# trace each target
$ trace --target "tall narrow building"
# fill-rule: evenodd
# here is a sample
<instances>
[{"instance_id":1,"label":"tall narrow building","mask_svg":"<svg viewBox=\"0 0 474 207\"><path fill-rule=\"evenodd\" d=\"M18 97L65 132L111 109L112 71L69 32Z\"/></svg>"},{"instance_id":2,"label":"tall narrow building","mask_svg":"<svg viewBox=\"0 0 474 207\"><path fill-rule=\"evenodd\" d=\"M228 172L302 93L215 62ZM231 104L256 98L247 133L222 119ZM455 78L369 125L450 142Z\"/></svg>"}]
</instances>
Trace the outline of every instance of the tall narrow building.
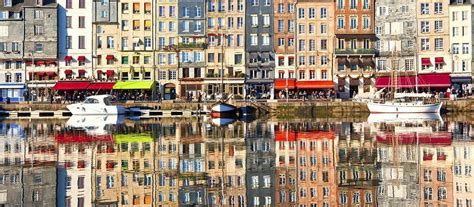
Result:
<instances>
[{"instance_id":1,"label":"tall narrow building","mask_svg":"<svg viewBox=\"0 0 474 207\"><path fill-rule=\"evenodd\" d=\"M99 0L95 0L92 5L93 9L92 32L93 30L92 45L92 73L91 75L95 80L113 82L117 80L119 75L116 67L117 59L120 58L117 54L120 31L120 27L118 19L119 15L119 3L117 0L110 0L106 2ZM126 12L129 10L121 10L120 12Z\"/></svg>"},{"instance_id":2,"label":"tall narrow building","mask_svg":"<svg viewBox=\"0 0 474 207\"><path fill-rule=\"evenodd\" d=\"M418 86L420 91L447 91L447 89L451 87L450 74L452 70L452 66L453 56L450 52L449 19L449 0L419 0L416 7L417 11L417 35L418 39L417 43L418 55L417 67L418 71Z\"/></svg>"},{"instance_id":3,"label":"tall narrow building","mask_svg":"<svg viewBox=\"0 0 474 207\"><path fill-rule=\"evenodd\" d=\"M250 95L254 95L258 98L268 99L273 98L274 93L273 89L275 60L274 47L274 24L273 1L269 0L253 0L247 2L246 6L245 27L246 35L245 39L246 45L246 74L247 78L246 83L247 91Z\"/></svg>"},{"instance_id":4,"label":"tall narrow building","mask_svg":"<svg viewBox=\"0 0 474 207\"><path fill-rule=\"evenodd\" d=\"M416 67L415 63L417 54L415 40L416 42L416 2L409 0L397 1L381 0L376 2L375 27L375 32L377 37L376 48L377 57L376 58L376 73L377 71L376 86L377 89L388 88L395 82L390 79L391 69L400 71L399 74L400 77L397 84L402 87L415 89Z\"/></svg>"},{"instance_id":5,"label":"tall narrow building","mask_svg":"<svg viewBox=\"0 0 474 207\"><path fill-rule=\"evenodd\" d=\"M332 42L334 39L334 3L329 0L322 0L316 1L304 0L297 3L296 29L297 65L297 78L296 86L299 91L304 91L308 94L319 94L322 92L327 93L334 88L332 77L332 57L334 48Z\"/></svg>"},{"instance_id":6,"label":"tall narrow building","mask_svg":"<svg viewBox=\"0 0 474 207\"><path fill-rule=\"evenodd\" d=\"M205 0L181 0L177 2L179 7L178 24L178 29L179 41L178 45L179 51L179 55L178 59L179 65L178 78L180 86L178 94L182 97L192 98L197 100L200 92L202 91L203 80L205 71L204 70L206 65L205 58L206 40L205 36L206 32L205 21L206 19Z\"/></svg>"},{"instance_id":7,"label":"tall narrow building","mask_svg":"<svg viewBox=\"0 0 474 207\"><path fill-rule=\"evenodd\" d=\"M90 79L92 76L92 28L92 10L93 4L84 0L75 1L71 0L58 0L58 29L59 75L60 79L72 80L85 79Z\"/></svg>"},{"instance_id":8,"label":"tall narrow building","mask_svg":"<svg viewBox=\"0 0 474 207\"><path fill-rule=\"evenodd\" d=\"M281 98L286 97L286 91L295 89L295 23L295 10L296 0L282 0L274 3L274 28L273 32L275 37L274 37L275 65L275 82L274 80L275 98Z\"/></svg>"},{"instance_id":9,"label":"tall narrow building","mask_svg":"<svg viewBox=\"0 0 474 207\"><path fill-rule=\"evenodd\" d=\"M155 47L157 51L157 61L155 71L156 69L157 76L155 80L159 81L161 98L167 100L171 100L176 98L176 91L179 83L176 75L178 70L177 52L178 36L178 0L158 0L156 7L157 14L154 15L155 21L154 31L155 33Z\"/></svg>"},{"instance_id":10,"label":"tall narrow building","mask_svg":"<svg viewBox=\"0 0 474 207\"><path fill-rule=\"evenodd\" d=\"M206 61L206 71L203 90L210 94L216 94L220 93L221 77L222 75L224 87L222 91L235 96L244 97L245 63L244 64L245 51L245 46L244 42L245 32L244 22L245 14L245 0L209 0L207 3L207 27L206 32L207 36Z\"/></svg>"},{"instance_id":11,"label":"tall narrow building","mask_svg":"<svg viewBox=\"0 0 474 207\"><path fill-rule=\"evenodd\" d=\"M25 88L25 65L23 59L24 52L23 48L24 34L24 18L23 3L11 1L12 0L4 0L0 7L0 76L0 95L4 98L9 97L12 102L23 101L24 99L23 95Z\"/></svg>"},{"instance_id":12,"label":"tall narrow building","mask_svg":"<svg viewBox=\"0 0 474 207\"><path fill-rule=\"evenodd\" d=\"M24 10L24 32L23 59L27 61L26 65L28 73L28 80L27 84L30 91L31 100L36 101L46 101L51 92L51 88L55 83L57 79L58 67L57 59L58 57L58 15L58 6L55 1L47 0L41 0L37 1L27 1L23 4Z\"/></svg>"},{"instance_id":13,"label":"tall narrow building","mask_svg":"<svg viewBox=\"0 0 474 207\"><path fill-rule=\"evenodd\" d=\"M450 36L450 51L453 56L453 69L451 75L451 84L454 91L458 96L465 95L471 90L472 78L472 68L473 54L472 50L473 40L472 19L474 14L473 5L474 1L470 0L451 0L449 8L449 31L451 31Z\"/></svg>"},{"instance_id":14,"label":"tall narrow building","mask_svg":"<svg viewBox=\"0 0 474 207\"><path fill-rule=\"evenodd\" d=\"M335 69L336 73L335 80L339 97L344 98L352 97L357 94L373 91L375 82L373 75L375 66L375 52L374 48L375 44L374 23L374 0L337 0L335 8L335 34L336 38L333 40L336 48L335 51L336 64Z\"/></svg>"}]
</instances>

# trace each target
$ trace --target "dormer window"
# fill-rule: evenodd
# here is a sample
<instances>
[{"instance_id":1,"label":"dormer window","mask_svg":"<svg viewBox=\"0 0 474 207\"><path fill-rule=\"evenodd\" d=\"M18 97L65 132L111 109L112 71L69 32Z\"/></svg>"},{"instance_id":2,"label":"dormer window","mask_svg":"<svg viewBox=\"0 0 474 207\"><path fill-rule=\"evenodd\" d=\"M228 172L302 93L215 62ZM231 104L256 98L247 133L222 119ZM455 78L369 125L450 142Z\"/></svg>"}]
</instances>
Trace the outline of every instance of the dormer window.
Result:
<instances>
[{"instance_id":1,"label":"dormer window","mask_svg":"<svg viewBox=\"0 0 474 207\"><path fill-rule=\"evenodd\" d=\"M4 7L12 7L12 0L4 0Z\"/></svg>"}]
</instances>

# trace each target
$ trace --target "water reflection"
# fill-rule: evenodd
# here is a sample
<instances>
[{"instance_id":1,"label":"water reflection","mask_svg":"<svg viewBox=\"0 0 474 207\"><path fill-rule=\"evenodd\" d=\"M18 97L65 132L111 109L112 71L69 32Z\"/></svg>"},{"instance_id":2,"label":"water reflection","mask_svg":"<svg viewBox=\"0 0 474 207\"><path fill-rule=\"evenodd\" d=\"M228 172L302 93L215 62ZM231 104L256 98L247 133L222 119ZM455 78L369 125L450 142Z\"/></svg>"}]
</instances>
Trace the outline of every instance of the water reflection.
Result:
<instances>
[{"instance_id":1,"label":"water reflection","mask_svg":"<svg viewBox=\"0 0 474 207\"><path fill-rule=\"evenodd\" d=\"M190 119L130 120L123 117L73 117L68 120L5 120L0 125L0 205L15 206L176 206L196 205L217 206L429 206L472 206L472 182L473 126L469 119L454 119L442 120L438 117L419 117L409 122L403 121L406 117L392 117L387 121L383 121L384 117L372 117L363 122L328 121L324 119L312 120L280 120L232 121L222 124L211 119L202 120L195 118Z\"/></svg>"}]
</instances>

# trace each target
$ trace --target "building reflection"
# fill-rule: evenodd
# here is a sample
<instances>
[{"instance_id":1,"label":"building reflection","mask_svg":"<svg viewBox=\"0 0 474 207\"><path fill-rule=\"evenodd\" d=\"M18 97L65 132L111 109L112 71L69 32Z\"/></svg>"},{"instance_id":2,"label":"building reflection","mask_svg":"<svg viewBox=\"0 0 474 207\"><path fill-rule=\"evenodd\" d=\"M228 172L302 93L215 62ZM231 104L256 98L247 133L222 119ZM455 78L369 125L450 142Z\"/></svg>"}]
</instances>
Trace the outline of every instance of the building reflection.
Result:
<instances>
[{"instance_id":1,"label":"building reflection","mask_svg":"<svg viewBox=\"0 0 474 207\"><path fill-rule=\"evenodd\" d=\"M0 125L0 206L187 206L191 205L208 206L472 206L472 185L474 181L471 175L473 146L472 141L472 123L462 120L397 122L381 123L313 121L293 121L263 120L246 123L236 122L226 126L215 126L206 120L189 119L185 120L162 119L136 121L126 120L122 123L108 125L103 128L109 133L98 133L85 127L79 128L66 124L64 120L46 120L29 122L5 120Z\"/></svg>"}]
</instances>

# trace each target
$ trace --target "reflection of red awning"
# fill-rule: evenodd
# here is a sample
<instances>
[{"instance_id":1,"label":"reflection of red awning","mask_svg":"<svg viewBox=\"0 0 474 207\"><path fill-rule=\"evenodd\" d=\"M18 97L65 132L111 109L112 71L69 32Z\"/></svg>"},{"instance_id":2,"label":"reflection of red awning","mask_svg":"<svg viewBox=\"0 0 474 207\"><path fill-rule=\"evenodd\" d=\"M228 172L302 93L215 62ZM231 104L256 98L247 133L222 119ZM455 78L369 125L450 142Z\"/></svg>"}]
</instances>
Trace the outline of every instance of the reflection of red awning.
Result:
<instances>
[{"instance_id":1,"label":"reflection of red awning","mask_svg":"<svg viewBox=\"0 0 474 207\"><path fill-rule=\"evenodd\" d=\"M71 61L72 60L72 56L65 56L64 60L67 61Z\"/></svg>"},{"instance_id":2,"label":"reflection of red awning","mask_svg":"<svg viewBox=\"0 0 474 207\"><path fill-rule=\"evenodd\" d=\"M435 64L443 64L444 62L444 58L442 57L435 57Z\"/></svg>"},{"instance_id":3,"label":"reflection of red awning","mask_svg":"<svg viewBox=\"0 0 474 207\"><path fill-rule=\"evenodd\" d=\"M275 89L286 89L286 79L275 79L274 86ZM288 89L294 89L295 87L295 81L296 83L295 79L288 79Z\"/></svg>"},{"instance_id":4,"label":"reflection of red awning","mask_svg":"<svg viewBox=\"0 0 474 207\"><path fill-rule=\"evenodd\" d=\"M83 69L81 69L77 71L79 72L77 73L81 74L85 74L86 71Z\"/></svg>"},{"instance_id":5,"label":"reflection of red awning","mask_svg":"<svg viewBox=\"0 0 474 207\"><path fill-rule=\"evenodd\" d=\"M92 82L88 87L87 89L90 90L112 90L115 83L116 82Z\"/></svg>"},{"instance_id":6,"label":"reflection of red awning","mask_svg":"<svg viewBox=\"0 0 474 207\"><path fill-rule=\"evenodd\" d=\"M86 90L90 84L90 82L88 81L61 81L63 82L58 82L51 88L54 90Z\"/></svg>"},{"instance_id":7,"label":"reflection of red awning","mask_svg":"<svg viewBox=\"0 0 474 207\"><path fill-rule=\"evenodd\" d=\"M52 77L56 75L56 73L54 72L47 72L47 75L50 77Z\"/></svg>"},{"instance_id":8,"label":"reflection of red awning","mask_svg":"<svg viewBox=\"0 0 474 207\"><path fill-rule=\"evenodd\" d=\"M409 145L418 143L425 145L451 145L452 141L452 137L451 133L447 132L435 132L433 133L422 133L418 134L418 136L414 133L407 133L399 134L389 133L385 133L381 135L376 135L376 139L378 143L392 144L394 141L394 136L399 144L404 144Z\"/></svg>"},{"instance_id":9,"label":"reflection of red awning","mask_svg":"<svg viewBox=\"0 0 474 207\"><path fill-rule=\"evenodd\" d=\"M45 72L36 72L36 75L41 76L43 76L47 73Z\"/></svg>"},{"instance_id":10,"label":"reflection of red awning","mask_svg":"<svg viewBox=\"0 0 474 207\"><path fill-rule=\"evenodd\" d=\"M113 60L114 59L114 55L107 55L106 58L108 60Z\"/></svg>"},{"instance_id":11,"label":"reflection of red awning","mask_svg":"<svg viewBox=\"0 0 474 207\"><path fill-rule=\"evenodd\" d=\"M63 72L67 75L68 75L72 74L72 70L66 70Z\"/></svg>"},{"instance_id":12,"label":"reflection of red awning","mask_svg":"<svg viewBox=\"0 0 474 207\"><path fill-rule=\"evenodd\" d=\"M29 76L32 76L33 74L34 73L30 71L29 73L28 71Z\"/></svg>"},{"instance_id":13,"label":"reflection of red awning","mask_svg":"<svg viewBox=\"0 0 474 207\"><path fill-rule=\"evenodd\" d=\"M106 73L108 75L113 75L114 74L114 70L107 70Z\"/></svg>"},{"instance_id":14,"label":"reflection of red awning","mask_svg":"<svg viewBox=\"0 0 474 207\"><path fill-rule=\"evenodd\" d=\"M112 135L90 135L86 134L83 132L75 132L73 133L67 133L57 134L54 136L56 141L60 144L73 143L79 143L98 142L113 142L113 138Z\"/></svg>"},{"instance_id":15,"label":"reflection of red awning","mask_svg":"<svg viewBox=\"0 0 474 207\"><path fill-rule=\"evenodd\" d=\"M445 74L419 74L418 77L418 86L421 87L431 87L446 88L451 86L451 79L449 74L447 73L443 73Z\"/></svg>"},{"instance_id":16,"label":"reflection of red awning","mask_svg":"<svg viewBox=\"0 0 474 207\"><path fill-rule=\"evenodd\" d=\"M36 65L42 65L46 63L43 61L38 61L37 60Z\"/></svg>"},{"instance_id":17,"label":"reflection of red awning","mask_svg":"<svg viewBox=\"0 0 474 207\"><path fill-rule=\"evenodd\" d=\"M97 74L102 74L103 73L102 70L97 70L97 72L96 70Z\"/></svg>"},{"instance_id":18,"label":"reflection of red awning","mask_svg":"<svg viewBox=\"0 0 474 207\"><path fill-rule=\"evenodd\" d=\"M78 56L77 60L82 62L85 61L85 56Z\"/></svg>"},{"instance_id":19,"label":"reflection of red awning","mask_svg":"<svg viewBox=\"0 0 474 207\"><path fill-rule=\"evenodd\" d=\"M334 139L335 135L334 131L303 131L295 133L297 134L297 138L298 140L303 139Z\"/></svg>"},{"instance_id":20,"label":"reflection of red awning","mask_svg":"<svg viewBox=\"0 0 474 207\"><path fill-rule=\"evenodd\" d=\"M399 76L398 79L397 83L398 87L403 88L408 88L415 87L416 81L415 76ZM376 87L379 88L386 88L391 87L392 81L391 77L387 76L383 76L385 77L377 77L376 80Z\"/></svg>"},{"instance_id":21,"label":"reflection of red awning","mask_svg":"<svg viewBox=\"0 0 474 207\"><path fill-rule=\"evenodd\" d=\"M48 61L47 63L48 65L55 64L56 64L56 61Z\"/></svg>"},{"instance_id":22,"label":"reflection of red awning","mask_svg":"<svg viewBox=\"0 0 474 207\"><path fill-rule=\"evenodd\" d=\"M421 60L421 64L424 65L431 65L431 63L430 58L422 58Z\"/></svg>"},{"instance_id":23,"label":"reflection of red awning","mask_svg":"<svg viewBox=\"0 0 474 207\"><path fill-rule=\"evenodd\" d=\"M279 73L285 73L285 71L283 70L279 70Z\"/></svg>"},{"instance_id":24,"label":"reflection of red awning","mask_svg":"<svg viewBox=\"0 0 474 207\"><path fill-rule=\"evenodd\" d=\"M275 140L278 141L296 141L296 133L293 131L275 131Z\"/></svg>"},{"instance_id":25,"label":"reflection of red awning","mask_svg":"<svg viewBox=\"0 0 474 207\"><path fill-rule=\"evenodd\" d=\"M311 80L313 81L297 81L296 86L297 88L302 89L325 89L334 88L334 84L333 81Z\"/></svg>"}]
</instances>

